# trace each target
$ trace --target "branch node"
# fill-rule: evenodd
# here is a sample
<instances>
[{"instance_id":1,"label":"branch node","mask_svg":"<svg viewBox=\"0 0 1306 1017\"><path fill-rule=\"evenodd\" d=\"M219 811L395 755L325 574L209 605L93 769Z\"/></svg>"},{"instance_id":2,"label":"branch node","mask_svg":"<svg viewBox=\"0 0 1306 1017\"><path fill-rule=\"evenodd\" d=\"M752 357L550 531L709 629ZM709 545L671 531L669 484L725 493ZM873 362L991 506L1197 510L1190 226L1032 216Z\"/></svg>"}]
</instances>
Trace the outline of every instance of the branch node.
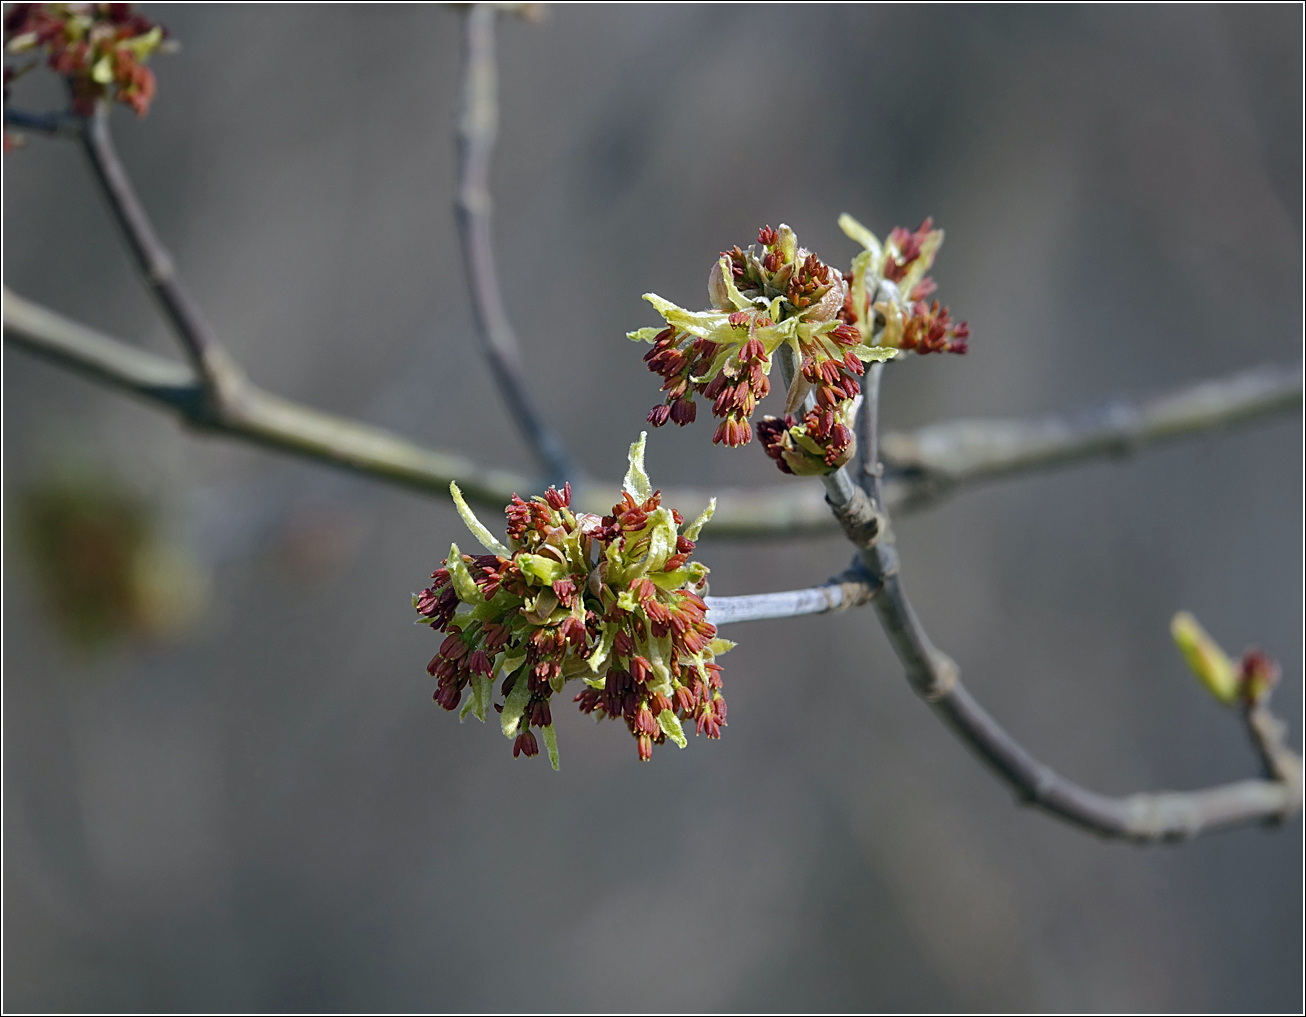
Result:
<instances>
[{"instance_id":1,"label":"branch node","mask_svg":"<svg viewBox=\"0 0 1306 1017\"><path fill-rule=\"evenodd\" d=\"M951 694L960 680L960 671L958 665L942 651L932 648L932 680L928 686L921 691L921 695L927 702L936 703ZM1041 785L1039 790L1041 795Z\"/></svg>"},{"instance_id":2,"label":"branch node","mask_svg":"<svg viewBox=\"0 0 1306 1017\"><path fill-rule=\"evenodd\" d=\"M844 505L835 504L827 495L826 500L850 542L862 550L867 550L876 545L885 529L886 519L877 510L871 499L860 486L853 486L851 499Z\"/></svg>"}]
</instances>

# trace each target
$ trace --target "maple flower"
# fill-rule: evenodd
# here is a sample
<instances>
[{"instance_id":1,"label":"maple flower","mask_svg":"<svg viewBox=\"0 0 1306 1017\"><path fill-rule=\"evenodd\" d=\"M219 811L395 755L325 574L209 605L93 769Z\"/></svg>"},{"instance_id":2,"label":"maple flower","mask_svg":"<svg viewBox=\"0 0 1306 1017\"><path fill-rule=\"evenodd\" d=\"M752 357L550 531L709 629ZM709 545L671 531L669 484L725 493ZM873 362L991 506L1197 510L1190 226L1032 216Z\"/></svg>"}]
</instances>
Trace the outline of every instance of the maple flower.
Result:
<instances>
[{"instance_id":1,"label":"maple flower","mask_svg":"<svg viewBox=\"0 0 1306 1017\"><path fill-rule=\"evenodd\" d=\"M944 239L944 231L933 229L933 220L927 217L914 232L898 226L892 230L883 245L871 231L845 213L838 220L843 232L866 249L853 259L846 302L840 313L841 319L857 327L863 334L876 336L876 343L924 354L936 352L967 353L970 331L967 322L953 322L948 308L926 300L938 287L927 274Z\"/></svg>"},{"instance_id":2,"label":"maple flower","mask_svg":"<svg viewBox=\"0 0 1306 1017\"><path fill-rule=\"evenodd\" d=\"M716 628L706 620L706 567L689 559L700 532L715 508L715 500L689 525L652 490L643 466L645 434L631 446L622 497L607 517L572 510L570 484L527 501L515 496L507 507L507 544L498 541L470 510L455 483L450 488L458 511L487 554L463 555L456 544L432 575L433 585L412 597L420 622L446 634L427 671L438 680L434 700L451 711L470 693L460 712L485 721L491 706L500 713L502 732L514 742L513 757L538 755L538 742L530 728L539 729L553 767L558 768L557 740L552 718L552 698L574 679L588 686L573 698L583 713L624 721L642 761L651 758L653 747L669 740L685 747L684 722L693 720L697 731L718 738L727 714L717 657L735 645L716 636Z\"/></svg>"},{"instance_id":3,"label":"maple flower","mask_svg":"<svg viewBox=\"0 0 1306 1017\"><path fill-rule=\"evenodd\" d=\"M101 99L114 98L144 117L156 91L155 75L145 64L151 54L160 49L168 33L164 27L133 11L130 3L66 3L50 4L18 3L10 6L3 18L5 56L27 53L44 53L48 67L67 78L72 90L72 113L88 117ZM6 100L9 81L34 67L39 60L16 69L5 67Z\"/></svg>"},{"instance_id":4,"label":"maple flower","mask_svg":"<svg viewBox=\"0 0 1306 1017\"><path fill-rule=\"evenodd\" d=\"M952 321L947 308L923 304L934 283L924 276L942 239L942 231L931 231L929 220L915 233L896 228L884 247L861 225L845 215L839 225L867 248L854 260L851 272L842 273L799 245L790 226L761 228L756 244L723 252L708 277L710 310L692 312L654 294L644 294L666 323L628 333L628 338L653 344L644 358L652 372L662 377L665 402L651 410L647 419L654 426L692 423L697 417L696 395L709 400L718 423L712 442L736 448L752 440L752 415L770 390L769 374L777 351L788 345L799 368L787 392L783 418L767 417L757 425L758 438L783 471L802 474L830 473L844 465L856 450L851 426L865 363L893 359L901 349L964 352L969 327Z\"/></svg>"}]
</instances>

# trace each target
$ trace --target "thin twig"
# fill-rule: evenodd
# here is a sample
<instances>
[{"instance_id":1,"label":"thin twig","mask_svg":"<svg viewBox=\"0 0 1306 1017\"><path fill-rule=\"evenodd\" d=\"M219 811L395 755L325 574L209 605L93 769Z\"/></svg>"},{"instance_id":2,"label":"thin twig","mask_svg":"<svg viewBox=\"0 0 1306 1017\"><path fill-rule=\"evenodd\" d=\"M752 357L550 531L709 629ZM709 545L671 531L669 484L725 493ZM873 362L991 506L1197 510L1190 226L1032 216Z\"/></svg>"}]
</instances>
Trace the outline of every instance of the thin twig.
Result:
<instances>
[{"instance_id":1,"label":"thin twig","mask_svg":"<svg viewBox=\"0 0 1306 1017\"><path fill-rule=\"evenodd\" d=\"M820 586L799 590L749 595L717 597L709 596L705 598L709 610L708 619L715 626L750 621L767 620L839 612L863 605L871 599L872 587L860 572L848 572Z\"/></svg>"},{"instance_id":2,"label":"thin twig","mask_svg":"<svg viewBox=\"0 0 1306 1017\"><path fill-rule=\"evenodd\" d=\"M871 590L870 599L914 690L925 699L975 752L1029 804L1104 836L1144 842L1180 839L1215 829L1248 822L1280 820L1300 809L1302 798L1301 761L1284 744L1282 726L1263 706L1247 711L1247 725L1265 759L1271 780L1248 781L1191 792L1143 794L1116 799L1094 793L1065 778L1033 757L981 707L960 682L957 664L933 646L904 589L887 517L877 498L863 495L842 505L832 498L834 513L860 552L860 562ZM874 413L878 400L867 399L867 413ZM867 422L873 436L876 421Z\"/></svg>"},{"instance_id":3,"label":"thin twig","mask_svg":"<svg viewBox=\"0 0 1306 1017\"><path fill-rule=\"evenodd\" d=\"M205 394L205 411L216 419L231 412L245 385L243 375L203 317L198 307L179 277L171 256L159 238L116 151L109 128L109 110L106 102L101 102L92 116L85 120L79 136L97 182L146 282L187 353Z\"/></svg>"},{"instance_id":4,"label":"thin twig","mask_svg":"<svg viewBox=\"0 0 1306 1017\"><path fill-rule=\"evenodd\" d=\"M4 122L5 126L52 136L76 137L80 132L81 126L80 119L64 113L39 113L6 107L4 111Z\"/></svg>"},{"instance_id":5,"label":"thin twig","mask_svg":"<svg viewBox=\"0 0 1306 1017\"><path fill-rule=\"evenodd\" d=\"M191 368L110 338L4 290L4 329L5 341L97 381L178 413L184 422L203 431L226 434L289 453L310 457L406 486L448 494L448 483L455 480L469 498L502 506L514 491L535 491L535 480L502 470L489 469L445 452L424 448L381 429L324 413L280 398L245 381L240 399L219 419L207 411L204 389Z\"/></svg>"},{"instance_id":6,"label":"thin twig","mask_svg":"<svg viewBox=\"0 0 1306 1017\"><path fill-rule=\"evenodd\" d=\"M1301 368L1260 367L1224 378L1200 382L1149 400L1131 404L1117 403L1075 418L1050 417L1043 420L962 420L932 425L910 434L885 434L881 446L891 478L906 486L903 502L918 508L960 486L1003 476L1066 465L1079 460L1128 455L1144 445L1235 424L1252 418L1301 408L1303 384Z\"/></svg>"},{"instance_id":7,"label":"thin twig","mask_svg":"<svg viewBox=\"0 0 1306 1017\"><path fill-rule=\"evenodd\" d=\"M518 428L550 480L558 483L578 476L563 442L546 424L525 382L518 345L504 306L494 258L490 218L492 203L488 180L491 155L497 134L498 113L494 31L496 12L494 3L477 3L465 12L464 82L458 121L459 182L455 208L478 334L494 376Z\"/></svg>"},{"instance_id":8,"label":"thin twig","mask_svg":"<svg viewBox=\"0 0 1306 1017\"><path fill-rule=\"evenodd\" d=\"M431 449L362 423L333 416L266 394L247 381L242 384L240 399L229 405L225 422L207 412L203 389L187 366L147 352L68 319L6 290L4 294L4 329L6 341L105 384L180 413L187 422L210 431L247 439L254 438L235 404L245 401L256 407L261 399L276 399L276 427L261 427L256 439L265 447L303 455L446 497L449 480L456 480L469 498L500 508L513 493L539 493L547 484L542 480L481 466L456 455ZM820 488L789 483L752 490L715 490L719 505L705 536L737 538L774 538L838 532ZM1195 390L1224 392L1222 412L1190 416L1185 433L1197 433L1232 422L1281 413L1301 402L1300 371L1266 369L1266 377L1277 377L1290 396L1272 401L1248 390L1236 377L1227 382L1207 382L1160 402L1185 403L1186 393ZM595 481L574 485L576 505L604 514L618 498L619 483ZM888 511L909 511L927 502L910 496L918 487L891 477L884 482L883 505ZM687 488L664 489L665 502L690 515L707 503L709 493ZM1036 460L1028 460L1025 470L1043 465ZM883 445L898 437L887 433L881 440ZM324 417L332 422L329 428L319 426Z\"/></svg>"}]
</instances>

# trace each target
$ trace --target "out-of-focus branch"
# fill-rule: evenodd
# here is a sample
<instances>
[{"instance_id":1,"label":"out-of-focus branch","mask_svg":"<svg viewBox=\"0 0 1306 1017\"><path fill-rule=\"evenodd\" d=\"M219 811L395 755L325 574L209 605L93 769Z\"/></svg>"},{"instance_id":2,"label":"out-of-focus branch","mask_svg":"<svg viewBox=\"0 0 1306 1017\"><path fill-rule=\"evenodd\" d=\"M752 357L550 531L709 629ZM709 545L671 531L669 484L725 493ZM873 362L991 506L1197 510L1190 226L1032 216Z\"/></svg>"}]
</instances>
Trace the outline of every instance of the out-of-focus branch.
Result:
<instances>
[{"instance_id":1,"label":"out-of-focus branch","mask_svg":"<svg viewBox=\"0 0 1306 1017\"><path fill-rule=\"evenodd\" d=\"M468 497L502 506L514 491L534 491L534 480L503 470L486 468L450 453L424 448L381 429L314 410L267 393L243 379L222 416L212 414L204 389L191 368L110 338L5 290L3 308L5 341L104 384L176 411L184 422L201 430L230 435L283 451L310 457L411 487L447 494L449 481L456 481Z\"/></svg>"},{"instance_id":2,"label":"out-of-focus branch","mask_svg":"<svg viewBox=\"0 0 1306 1017\"><path fill-rule=\"evenodd\" d=\"M367 424L325 414L268 394L243 379L229 388L224 418L215 417L194 372L184 365L147 352L68 319L10 292L4 291L4 328L6 341L102 383L179 412L188 423L210 431L258 441L266 447L295 453L447 497L449 481L456 480L469 498L499 508L514 494L541 492L545 481L473 463L460 456L428 448ZM821 489L795 483L752 490L715 490L719 505L706 535L724 538L772 538L838 532ZM587 511L605 513L619 497L619 483L594 481L574 484L574 504ZM1259 398L1250 406L1226 401L1224 418L1207 417L1204 427L1281 411L1292 405L1290 399L1271 404ZM882 502L889 509L909 510L925 502L910 498L912 484L891 477L884 480ZM707 503L708 494L697 489L664 489L665 501L692 515ZM255 434L251 420L264 421ZM1216 381L1196 388L1221 387ZM266 412L275 403L276 415ZM883 443L897 437L886 434Z\"/></svg>"},{"instance_id":3,"label":"out-of-focus branch","mask_svg":"<svg viewBox=\"0 0 1306 1017\"><path fill-rule=\"evenodd\" d=\"M1283 726L1261 704L1246 711L1247 725L1265 761L1270 779L1245 781L1191 792L1166 792L1115 798L1094 793L1063 777L1032 756L982 708L961 683L957 665L932 644L904 589L886 513L874 481L868 494L860 488L844 503L827 487L834 514L859 552L860 564L870 588L870 599L912 686L981 758L1029 804L1104 836L1143 842L1180 839L1215 829L1250 822L1279 820L1300 810L1302 800L1301 760L1283 743ZM1192 399L1161 401L1161 406L1185 406L1192 417ZM875 414L877 399L867 399L864 412ZM878 475L872 460L867 469L872 478ZM867 423L869 437L875 434L875 421Z\"/></svg>"},{"instance_id":4,"label":"out-of-focus branch","mask_svg":"<svg viewBox=\"0 0 1306 1017\"><path fill-rule=\"evenodd\" d=\"M116 151L109 129L109 110L106 102L100 102L94 115L84 121L79 137L102 192L142 275L188 355L203 390L209 416L220 417L227 413L243 386L243 375L211 329L179 277L170 254L159 238Z\"/></svg>"},{"instance_id":5,"label":"out-of-focus branch","mask_svg":"<svg viewBox=\"0 0 1306 1017\"><path fill-rule=\"evenodd\" d=\"M6 289L4 293L4 334L6 342L108 386L177 412L186 423L202 430L256 442L266 447L297 454L448 498L449 481L456 481L469 499L500 509L513 495L542 492L546 481L471 462L460 456L416 444L378 427L321 412L266 392L242 378L230 391L222 415L214 414L194 371L185 365L145 351L63 317ZM819 494L797 486L749 491L718 491L711 532L718 537L769 537L831 531L832 525ZM606 513L620 497L620 483L583 483L573 488L573 504L581 510ZM709 495L693 489L666 490L665 497L691 515L706 505Z\"/></svg>"},{"instance_id":6,"label":"out-of-focus branch","mask_svg":"<svg viewBox=\"0 0 1306 1017\"><path fill-rule=\"evenodd\" d=\"M1126 455L1147 444L1232 425L1256 418L1299 409L1302 405L1303 369L1264 366L1220 379L1204 381L1136 404L1117 403L1075 418L1050 417L1043 420L961 420L932 425L909 434L885 434L882 440L882 453L901 508L917 508L965 484L1068 464L1081 460Z\"/></svg>"},{"instance_id":7,"label":"out-of-focus branch","mask_svg":"<svg viewBox=\"0 0 1306 1017\"><path fill-rule=\"evenodd\" d=\"M4 111L4 122L5 126L52 136L60 135L74 137L80 133L81 123L79 119L68 114L58 113L39 113L6 107Z\"/></svg>"},{"instance_id":8,"label":"out-of-focus branch","mask_svg":"<svg viewBox=\"0 0 1306 1017\"><path fill-rule=\"evenodd\" d=\"M578 476L563 442L546 424L525 382L517 341L504 306L494 258L490 222L492 202L488 184L490 159L497 134L498 113L495 53L495 3L472 4L464 13L465 40L463 89L457 128L459 181L455 208L478 334L495 379L521 433L550 480L558 482Z\"/></svg>"}]
</instances>

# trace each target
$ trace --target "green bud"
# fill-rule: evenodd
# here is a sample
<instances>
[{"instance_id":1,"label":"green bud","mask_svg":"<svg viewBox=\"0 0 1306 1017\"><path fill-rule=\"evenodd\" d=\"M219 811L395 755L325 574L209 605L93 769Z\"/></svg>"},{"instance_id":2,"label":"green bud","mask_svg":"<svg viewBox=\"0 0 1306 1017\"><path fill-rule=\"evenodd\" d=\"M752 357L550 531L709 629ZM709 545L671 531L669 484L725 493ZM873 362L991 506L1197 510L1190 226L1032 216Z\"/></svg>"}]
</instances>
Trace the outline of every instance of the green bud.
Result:
<instances>
[{"instance_id":1,"label":"green bud","mask_svg":"<svg viewBox=\"0 0 1306 1017\"><path fill-rule=\"evenodd\" d=\"M1191 670L1215 698L1224 704L1232 704L1237 701L1239 691L1238 668L1222 649L1202 628L1194 617L1188 611L1175 614L1171 624L1171 635Z\"/></svg>"}]
</instances>

